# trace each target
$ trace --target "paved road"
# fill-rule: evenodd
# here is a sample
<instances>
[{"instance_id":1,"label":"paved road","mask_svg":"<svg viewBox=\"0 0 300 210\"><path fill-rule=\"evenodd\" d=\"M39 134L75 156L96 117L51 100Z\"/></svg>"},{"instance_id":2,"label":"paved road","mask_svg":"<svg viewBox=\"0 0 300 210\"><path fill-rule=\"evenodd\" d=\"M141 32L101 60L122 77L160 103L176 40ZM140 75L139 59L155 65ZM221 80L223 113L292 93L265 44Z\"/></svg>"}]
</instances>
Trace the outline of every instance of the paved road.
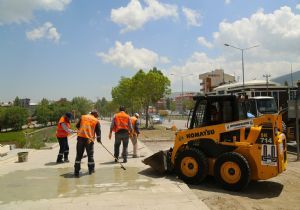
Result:
<instances>
[{"instance_id":1,"label":"paved road","mask_svg":"<svg viewBox=\"0 0 300 210\"><path fill-rule=\"evenodd\" d=\"M142 158L134 158L129 157L128 163L124 164L127 170L122 170L119 165L113 162L113 159L100 144L95 144L95 151L96 173L92 175L87 175L87 158L83 159L82 164L82 173L79 179L73 177L73 169L75 154L76 139L73 137L69 139L70 145L70 163L56 165L55 162L58 151L58 147L51 150L34 150L29 152L29 162L17 163L17 156L0 162L0 209L23 209L70 209L74 210L79 209L159 209L208 209L206 205L183 183L175 177L169 177L159 176L151 169L141 163ZM103 143L111 152L113 149L113 140L107 140L109 123L102 120L102 127ZM146 147L140 143L139 148L140 154L147 157L153 153ZM132 154L132 145L129 143L129 153Z\"/></svg>"},{"instance_id":2,"label":"paved road","mask_svg":"<svg viewBox=\"0 0 300 210\"><path fill-rule=\"evenodd\" d=\"M162 124L163 126L168 127L172 127L170 126L174 125L178 128L176 129L186 129L187 120L173 120L167 121L169 120L165 119Z\"/></svg>"}]
</instances>

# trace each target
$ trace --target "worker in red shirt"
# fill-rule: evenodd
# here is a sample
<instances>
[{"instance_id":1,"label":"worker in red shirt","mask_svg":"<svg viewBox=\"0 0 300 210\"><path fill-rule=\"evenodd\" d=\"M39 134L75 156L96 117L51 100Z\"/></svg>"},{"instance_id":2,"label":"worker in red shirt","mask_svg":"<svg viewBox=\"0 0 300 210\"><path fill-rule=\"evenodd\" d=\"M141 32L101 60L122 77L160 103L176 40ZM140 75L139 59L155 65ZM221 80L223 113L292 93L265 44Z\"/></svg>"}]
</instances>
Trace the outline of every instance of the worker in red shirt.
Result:
<instances>
[{"instance_id":1,"label":"worker in red shirt","mask_svg":"<svg viewBox=\"0 0 300 210\"><path fill-rule=\"evenodd\" d=\"M116 157L115 162L118 162L119 152L120 146L122 142L123 145L123 152L122 150L123 163L126 163L127 161L128 152L129 134L132 130L132 126L130 117L129 115L125 113L125 108L124 106L120 106L119 111L118 113L114 115L110 128L109 139L111 139L112 133L113 130L115 133L114 153L115 159Z\"/></svg>"},{"instance_id":2,"label":"worker in red shirt","mask_svg":"<svg viewBox=\"0 0 300 210\"><path fill-rule=\"evenodd\" d=\"M58 140L60 146L59 153L57 157L56 163L60 163L69 162L69 161L68 157L69 153L68 136L73 133L76 132L71 129L71 127L70 120L73 119L73 115L71 113L67 112L66 114L61 117L57 125L56 134L56 136Z\"/></svg>"}]
</instances>

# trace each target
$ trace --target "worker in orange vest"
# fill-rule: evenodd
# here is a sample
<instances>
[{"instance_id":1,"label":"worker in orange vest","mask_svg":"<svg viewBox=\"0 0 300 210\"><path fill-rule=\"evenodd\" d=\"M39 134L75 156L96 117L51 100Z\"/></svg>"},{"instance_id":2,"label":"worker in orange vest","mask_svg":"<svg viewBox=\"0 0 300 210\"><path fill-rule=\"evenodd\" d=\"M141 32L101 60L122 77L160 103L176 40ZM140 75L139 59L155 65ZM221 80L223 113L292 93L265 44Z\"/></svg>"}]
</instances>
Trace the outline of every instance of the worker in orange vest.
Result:
<instances>
[{"instance_id":1,"label":"worker in orange vest","mask_svg":"<svg viewBox=\"0 0 300 210\"><path fill-rule=\"evenodd\" d=\"M139 127L139 120L138 122L139 114L137 113L135 113L134 116L131 117L131 121L132 125L133 128L131 133L130 134L130 138L133 145L133 158L137 158L138 157L137 153L138 141L138 135L140 134Z\"/></svg>"},{"instance_id":2,"label":"worker in orange vest","mask_svg":"<svg viewBox=\"0 0 300 210\"><path fill-rule=\"evenodd\" d=\"M118 113L114 115L110 128L109 139L111 139L112 133L113 130L115 132L115 136L114 151L115 162L118 162L119 152L120 146L122 142L123 145L123 149L122 153L123 163L126 163L127 161L128 152L129 134L132 130L132 126L131 122L130 117L129 115L125 113L125 108L124 106L120 106L119 111Z\"/></svg>"},{"instance_id":3,"label":"worker in orange vest","mask_svg":"<svg viewBox=\"0 0 300 210\"><path fill-rule=\"evenodd\" d=\"M60 163L69 162L69 161L68 157L69 153L68 136L73 133L76 132L69 128L71 128L70 120L73 119L73 115L71 113L67 112L66 114L61 117L57 125L56 134L57 140L58 138L59 146L60 146L59 153L57 157L56 163Z\"/></svg>"},{"instance_id":4,"label":"worker in orange vest","mask_svg":"<svg viewBox=\"0 0 300 210\"><path fill-rule=\"evenodd\" d=\"M82 115L79 121L76 125L78 129L77 135L78 135L77 139L77 143L76 150L77 151L74 168L74 176L78 178L81 167L81 160L83 156L84 150L86 150L88 158L88 165L89 173L90 175L95 172L94 152L94 148L95 134L98 142L101 143L101 130L100 123L98 119L99 113L95 110L93 110L90 114L86 115Z\"/></svg>"}]
</instances>

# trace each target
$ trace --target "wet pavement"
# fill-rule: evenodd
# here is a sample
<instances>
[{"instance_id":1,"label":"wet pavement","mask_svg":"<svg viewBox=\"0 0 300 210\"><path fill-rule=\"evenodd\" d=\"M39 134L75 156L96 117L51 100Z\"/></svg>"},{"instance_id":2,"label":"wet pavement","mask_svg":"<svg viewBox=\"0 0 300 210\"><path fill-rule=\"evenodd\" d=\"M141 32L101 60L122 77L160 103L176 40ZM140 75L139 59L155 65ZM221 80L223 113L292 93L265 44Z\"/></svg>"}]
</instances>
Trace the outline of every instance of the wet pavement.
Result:
<instances>
[{"instance_id":1,"label":"wet pavement","mask_svg":"<svg viewBox=\"0 0 300 210\"><path fill-rule=\"evenodd\" d=\"M70 158L71 162L57 165L55 162L59 147L51 150L47 150L29 151L28 162L20 163L17 162L17 157L13 157L5 161L0 161L0 209L70 209L74 210L79 209L138 209L207 209L206 205L183 183L174 176L161 176L147 166L141 163L142 158L131 158L132 145L129 142L129 154L128 163L124 164L126 170L122 169L119 164L114 163L113 158L106 152L102 146L96 143L94 148L95 152L96 172L90 176L87 171L87 158L82 159L80 179L73 176L75 154L76 140L74 136L69 139L70 149ZM107 140L109 123L102 122L102 143L111 151L113 151L113 140ZM153 154L146 146L140 143L139 148L140 155L145 156Z\"/></svg>"},{"instance_id":2,"label":"wet pavement","mask_svg":"<svg viewBox=\"0 0 300 210\"><path fill-rule=\"evenodd\" d=\"M83 172L80 178L75 178L72 172L72 168L46 168L23 171L19 170L5 175L1 177L0 182L1 189L5 189L5 193L1 194L0 203L8 203L14 201L36 200L58 198L86 196L110 192L123 192L129 190L145 190L153 186L152 181L150 178L138 174L140 168L128 167L125 173L120 167L112 167L110 168L98 169L95 174L90 176L87 172Z\"/></svg>"}]
</instances>

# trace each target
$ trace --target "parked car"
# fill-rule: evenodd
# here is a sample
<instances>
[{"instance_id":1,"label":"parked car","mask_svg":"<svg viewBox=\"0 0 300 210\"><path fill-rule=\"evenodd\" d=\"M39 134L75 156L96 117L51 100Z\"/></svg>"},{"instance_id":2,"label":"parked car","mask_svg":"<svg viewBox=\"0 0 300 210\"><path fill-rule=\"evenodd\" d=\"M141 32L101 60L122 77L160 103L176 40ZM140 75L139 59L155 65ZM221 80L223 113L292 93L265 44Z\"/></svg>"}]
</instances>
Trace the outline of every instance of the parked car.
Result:
<instances>
[{"instance_id":1,"label":"parked car","mask_svg":"<svg viewBox=\"0 0 300 210\"><path fill-rule=\"evenodd\" d=\"M151 118L151 122L152 120L153 124L161 124L163 120L162 119L159 115L152 115Z\"/></svg>"}]
</instances>

